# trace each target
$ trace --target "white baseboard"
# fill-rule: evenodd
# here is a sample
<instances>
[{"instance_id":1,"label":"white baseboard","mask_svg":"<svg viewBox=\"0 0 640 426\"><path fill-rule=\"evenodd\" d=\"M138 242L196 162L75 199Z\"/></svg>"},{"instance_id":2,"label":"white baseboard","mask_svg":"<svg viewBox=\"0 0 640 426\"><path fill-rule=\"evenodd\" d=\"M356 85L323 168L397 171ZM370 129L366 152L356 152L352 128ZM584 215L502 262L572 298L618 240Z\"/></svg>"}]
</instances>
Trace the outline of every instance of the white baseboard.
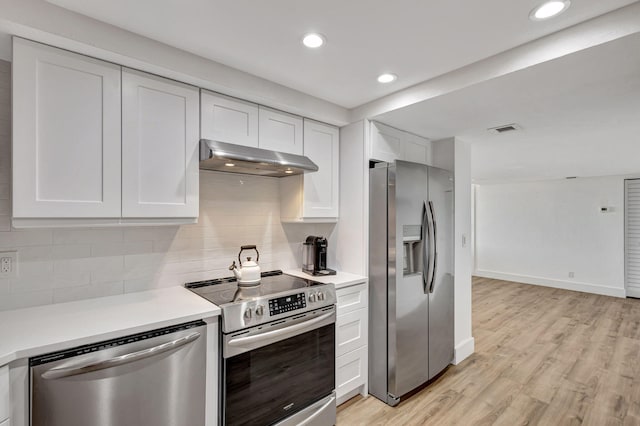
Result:
<instances>
[{"instance_id":1,"label":"white baseboard","mask_svg":"<svg viewBox=\"0 0 640 426\"><path fill-rule=\"evenodd\" d=\"M474 346L475 342L473 337L470 337L459 344L455 346L454 353L454 357L453 364L457 365L472 354L474 353Z\"/></svg>"},{"instance_id":2,"label":"white baseboard","mask_svg":"<svg viewBox=\"0 0 640 426\"><path fill-rule=\"evenodd\" d=\"M555 288L596 294L624 298L626 297L626 292L624 288L605 286L581 282L569 281L522 275L494 271L480 270L475 270L474 275L479 277L503 280L527 284L545 286Z\"/></svg>"},{"instance_id":3,"label":"white baseboard","mask_svg":"<svg viewBox=\"0 0 640 426\"><path fill-rule=\"evenodd\" d=\"M628 287L626 290L627 296L630 297L636 298L640 298L640 288L636 287Z\"/></svg>"}]
</instances>

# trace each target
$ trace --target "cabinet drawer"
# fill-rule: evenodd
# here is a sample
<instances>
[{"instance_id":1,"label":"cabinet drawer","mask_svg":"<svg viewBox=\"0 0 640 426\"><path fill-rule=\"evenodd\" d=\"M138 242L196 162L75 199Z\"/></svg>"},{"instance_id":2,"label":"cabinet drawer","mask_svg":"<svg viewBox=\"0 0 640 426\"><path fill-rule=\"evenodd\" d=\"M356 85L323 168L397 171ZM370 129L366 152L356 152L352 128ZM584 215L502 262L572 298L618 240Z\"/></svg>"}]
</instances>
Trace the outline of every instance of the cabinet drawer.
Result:
<instances>
[{"instance_id":1,"label":"cabinet drawer","mask_svg":"<svg viewBox=\"0 0 640 426\"><path fill-rule=\"evenodd\" d=\"M336 291L337 299L337 314L338 316L360 309L368 307L368 287L367 283L363 283L339 289Z\"/></svg>"},{"instance_id":2,"label":"cabinet drawer","mask_svg":"<svg viewBox=\"0 0 640 426\"><path fill-rule=\"evenodd\" d=\"M367 344L368 318L368 313L367 309L358 309L358 310L341 315L337 317L336 328L336 352L337 356L343 355Z\"/></svg>"},{"instance_id":3,"label":"cabinet drawer","mask_svg":"<svg viewBox=\"0 0 640 426\"><path fill-rule=\"evenodd\" d=\"M0 421L4 420L8 418L10 414L10 406L9 391L10 387L9 376L9 369L7 365L0 367ZM1 423L0 426L4 426L4 423Z\"/></svg>"},{"instance_id":4,"label":"cabinet drawer","mask_svg":"<svg viewBox=\"0 0 640 426\"><path fill-rule=\"evenodd\" d=\"M366 383L368 372L368 363L367 354L368 346L364 346L337 358L336 363L336 391L338 399L349 392Z\"/></svg>"}]
</instances>

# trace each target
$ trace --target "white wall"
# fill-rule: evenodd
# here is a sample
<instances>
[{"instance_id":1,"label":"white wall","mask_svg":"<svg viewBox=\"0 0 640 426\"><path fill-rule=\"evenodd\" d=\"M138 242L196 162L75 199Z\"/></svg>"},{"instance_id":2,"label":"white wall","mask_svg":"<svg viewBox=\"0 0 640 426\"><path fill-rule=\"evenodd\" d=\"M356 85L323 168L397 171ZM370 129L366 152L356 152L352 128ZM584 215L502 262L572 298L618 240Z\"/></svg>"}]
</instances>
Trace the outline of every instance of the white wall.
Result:
<instances>
[{"instance_id":1,"label":"white wall","mask_svg":"<svg viewBox=\"0 0 640 426\"><path fill-rule=\"evenodd\" d=\"M474 339L472 333L472 291L471 282L472 262L470 238L472 213L471 204L471 147L469 143L453 138L454 150L454 177L455 181L454 192L455 217L454 226L454 250L455 259L454 263L455 303L455 354L454 363L458 364L474 352Z\"/></svg>"},{"instance_id":2,"label":"white wall","mask_svg":"<svg viewBox=\"0 0 640 426\"><path fill-rule=\"evenodd\" d=\"M608 295L624 297L624 181L622 177L598 177L519 183L477 185L476 193L476 275ZM614 209L609 213L602 213L599 208L607 206Z\"/></svg>"},{"instance_id":3,"label":"white wall","mask_svg":"<svg viewBox=\"0 0 640 426\"><path fill-rule=\"evenodd\" d=\"M200 215L198 224L179 226L96 229L66 229L12 230L10 225L11 213L10 189L11 185L10 63L0 60L0 251L17 250L19 277L15 279L0 279L0 310L68 301L183 284L187 282L231 275L227 268L236 257L241 244L257 244L260 251L260 263L263 270L282 269L301 266L301 244L306 235L324 235L330 238L335 225L327 224L310 225L298 224L284 225L280 223L279 179L236 175L214 172L201 172L200 177Z\"/></svg>"}]
</instances>

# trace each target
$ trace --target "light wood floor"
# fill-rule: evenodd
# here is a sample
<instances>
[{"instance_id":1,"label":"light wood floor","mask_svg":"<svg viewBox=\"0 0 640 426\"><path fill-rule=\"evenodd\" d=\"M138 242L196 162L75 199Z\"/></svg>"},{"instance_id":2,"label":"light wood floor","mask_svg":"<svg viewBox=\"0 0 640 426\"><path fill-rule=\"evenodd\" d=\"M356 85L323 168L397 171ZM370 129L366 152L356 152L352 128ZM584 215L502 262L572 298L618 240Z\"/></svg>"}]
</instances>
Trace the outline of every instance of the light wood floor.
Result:
<instances>
[{"instance_id":1,"label":"light wood floor","mask_svg":"<svg viewBox=\"0 0 640 426\"><path fill-rule=\"evenodd\" d=\"M600 425L640 425L640 300L615 298L474 277L473 294L473 332L476 352L459 366L452 366L434 383L392 409L373 397L356 397L338 408L338 425L570 425L577 424Z\"/></svg>"}]
</instances>

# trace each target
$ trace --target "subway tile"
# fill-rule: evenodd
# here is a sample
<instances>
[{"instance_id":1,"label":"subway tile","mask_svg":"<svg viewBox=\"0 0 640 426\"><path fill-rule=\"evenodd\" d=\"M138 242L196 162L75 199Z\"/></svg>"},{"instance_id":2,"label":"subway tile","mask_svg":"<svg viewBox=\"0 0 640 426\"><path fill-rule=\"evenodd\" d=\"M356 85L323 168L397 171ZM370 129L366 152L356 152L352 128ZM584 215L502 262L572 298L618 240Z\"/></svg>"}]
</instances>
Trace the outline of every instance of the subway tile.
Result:
<instances>
[{"instance_id":1,"label":"subway tile","mask_svg":"<svg viewBox=\"0 0 640 426\"><path fill-rule=\"evenodd\" d=\"M9 200L10 198L10 185L7 183L0 183L0 199L5 200Z\"/></svg>"},{"instance_id":2,"label":"subway tile","mask_svg":"<svg viewBox=\"0 0 640 426\"><path fill-rule=\"evenodd\" d=\"M52 260L58 260L73 259L86 258L91 256L91 246L86 244L80 244L82 245L74 244L67 244L63 245L53 245L51 249L51 254Z\"/></svg>"},{"instance_id":3,"label":"subway tile","mask_svg":"<svg viewBox=\"0 0 640 426\"><path fill-rule=\"evenodd\" d=\"M123 281L113 281L76 287L55 289L53 291L53 303L60 303L79 300L116 295L124 293L124 285Z\"/></svg>"},{"instance_id":4,"label":"subway tile","mask_svg":"<svg viewBox=\"0 0 640 426\"><path fill-rule=\"evenodd\" d=\"M111 229L90 229L57 229L53 231L53 242L56 244L98 244L112 242L119 242L123 241L123 230L115 228Z\"/></svg>"},{"instance_id":5,"label":"subway tile","mask_svg":"<svg viewBox=\"0 0 640 426\"><path fill-rule=\"evenodd\" d=\"M28 307L39 306L53 303L53 290L42 290L40 291L22 293L11 293L4 297L0 298L0 309L4 310L25 308Z\"/></svg>"},{"instance_id":6,"label":"subway tile","mask_svg":"<svg viewBox=\"0 0 640 426\"><path fill-rule=\"evenodd\" d=\"M128 255L124 256L124 279L126 280L151 277L155 275L159 270L164 261L164 254L155 253L154 254L150 254Z\"/></svg>"},{"instance_id":7,"label":"subway tile","mask_svg":"<svg viewBox=\"0 0 640 426\"><path fill-rule=\"evenodd\" d=\"M148 277L146 278L141 278L124 280L124 292L129 293L150 290L156 288L156 283L155 278Z\"/></svg>"},{"instance_id":8,"label":"subway tile","mask_svg":"<svg viewBox=\"0 0 640 426\"><path fill-rule=\"evenodd\" d=\"M51 257L52 247L49 245L45 246L31 246L21 247L17 249L18 263L19 266L25 262L51 261Z\"/></svg>"},{"instance_id":9,"label":"subway tile","mask_svg":"<svg viewBox=\"0 0 640 426\"><path fill-rule=\"evenodd\" d=\"M123 242L125 241L113 243L95 244L91 246L91 255L96 257L103 256L126 255L134 254L153 253L153 241L139 241Z\"/></svg>"},{"instance_id":10,"label":"subway tile","mask_svg":"<svg viewBox=\"0 0 640 426\"><path fill-rule=\"evenodd\" d=\"M0 233L3 232L7 232L11 231L11 217L9 216L0 216Z\"/></svg>"},{"instance_id":11,"label":"subway tile","mask_svg":"<svg viewBox=\"0 0 640 426\"><path fill-rule=\"evenodd\" d=\"M167 226L165 227L150 227L130 228L124 229L124 241L144 241L167 240L173 240L179 228L178 226Z\"/></svg>"},{"instance_id":12,"label":"subway tile","mask_svg":"<svg viewBox=\"0 0 640 426\"><path fill-rule=\"evenodd\" d=\"M52 230L22 230L20 231L0 232L0 249L9 248L15 248L23 246L34 246L51 244L52 240Z\"/></svg>"}]
</instances>

